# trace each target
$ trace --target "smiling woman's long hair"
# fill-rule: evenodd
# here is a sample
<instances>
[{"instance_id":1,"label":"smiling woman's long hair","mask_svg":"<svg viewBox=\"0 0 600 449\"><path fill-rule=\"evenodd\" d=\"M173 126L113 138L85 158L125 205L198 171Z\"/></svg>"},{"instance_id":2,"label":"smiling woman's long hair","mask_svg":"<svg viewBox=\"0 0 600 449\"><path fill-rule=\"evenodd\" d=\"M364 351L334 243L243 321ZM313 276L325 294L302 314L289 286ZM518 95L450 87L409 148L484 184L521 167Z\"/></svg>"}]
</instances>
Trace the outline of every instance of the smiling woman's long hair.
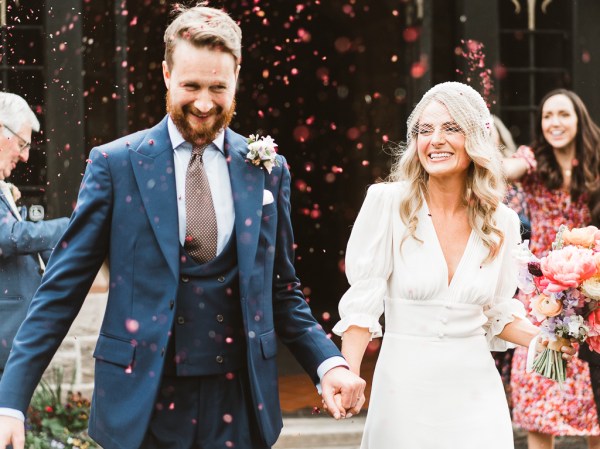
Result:
<instances>
[{"instance_id":1,"label":"smiling woman's long hair","mask_svg":"<svg viewBox=\"0 0 600 449\"><path fill-rule=\"evenodd\" d=\"M419 159L417 152L417 144L419 120L423 111L433 100L445 106L453 120L459 125L465 137L465 151L472 161L469 167L462 200L467 207L469 225L479 236L489 251L484 263L491 261L498 255L504 241L504 234L497 226L493 217L496 210L504 196L506 187L502 171L500 155L493 141L491 133L492 119L483 98L472 87L456 82L446 82L435 86L426 93L410 115L407 122L407 142L397 147L389 181L405 181L408 185L400 202L400 216L407 228L407 232L402 241L409 237L420 241L416 234L418 219L418 212L423 205L424 198L427 192L428 176Z\"/></svg>"},{"instance_id":2,"label":"smiling woman's long hair","mask_svg":"<svg viewBox=\"0 0 600 449\"><path fill-rule=\"evenodd\" d=\"M564 181L562 171L554 154L553 149L544 136L542 128L542 121L543 107L547 100L557 95L564 95L571 101L577 118L577 129L575 139L575 158L579 163L573 166L570 188L571 199L576 202L580 196L585 195L592 217L592 224L600 227L600 128L592 119L585 105L579 96L572 91L560 88L548 92L540 102L537 110L535 135L532 147L535 153L538 164L537 171L541 180L549 190L560 189Z\"/></svg>"}]
</instances>

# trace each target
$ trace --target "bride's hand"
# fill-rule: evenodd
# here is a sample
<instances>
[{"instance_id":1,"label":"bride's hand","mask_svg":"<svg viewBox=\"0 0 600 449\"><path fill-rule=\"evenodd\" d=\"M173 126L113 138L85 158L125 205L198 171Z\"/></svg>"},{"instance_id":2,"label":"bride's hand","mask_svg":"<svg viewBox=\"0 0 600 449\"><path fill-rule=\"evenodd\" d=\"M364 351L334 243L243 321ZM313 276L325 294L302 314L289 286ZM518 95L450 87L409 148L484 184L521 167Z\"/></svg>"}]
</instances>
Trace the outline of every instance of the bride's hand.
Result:
<instances>
[{"instance_id":1,"label":"bride's hand","mask_svg":"<svg viewBox=\"0 0 600 449\"><path fill-rule=\"evenodd\" d=\"M355 415L359 413L366 400L364 392L357 400L355 404L353 404L351 408L345 410L345 413L342 413L342 418L350 418ZM342 401L340 392L334 396L335 402L340 410L344 410L344 409L341 403ZM331 416L333 416L329 409L323 400L323 409Z\"/></svg>"},{"instance_id":2,"label":"bride's hand","mask_svg":"<svg viewBox=\"0 0 600 449\"><path fill-rule=\"evenodd\" d=\"M567 361L570 361L577 354L577 350L571 343L575 341L575 340L560 339L551 343L549 340L538 342L536 349L538 353L543 351L548 347L551 349L562 352L562 358Z\"/></svg>"},{"instance_id":3,"label":"bride's hand","mask_svg":"<svg viewBox=\"0 0 600 449\"><path fill-rule=\"evenodd\" d=\"M360 411L366 400L366 398L364 394L362 394L358 399L356 403L348 410L347 409L346 418L349 418L353 416L353 415L357 415Z\"/></svg>"}]
</instances>

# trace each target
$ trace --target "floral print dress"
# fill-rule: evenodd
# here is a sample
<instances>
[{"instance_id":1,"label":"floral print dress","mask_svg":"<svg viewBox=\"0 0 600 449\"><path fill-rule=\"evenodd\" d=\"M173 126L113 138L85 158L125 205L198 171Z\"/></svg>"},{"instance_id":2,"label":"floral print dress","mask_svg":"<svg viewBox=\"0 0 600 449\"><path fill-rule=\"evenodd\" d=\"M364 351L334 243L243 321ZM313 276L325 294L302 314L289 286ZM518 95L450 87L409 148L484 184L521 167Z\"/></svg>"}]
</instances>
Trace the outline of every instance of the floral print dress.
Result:
<instances>
[{"instance_id":1,"label":"floral print dress","mask_svg":"<svg viewBox=\"0 0 600 449\"><path fill-rule=\"evenodd\" d=\"M600 429L591 385L588 363L574 357L568 364L566 380L561 388L558 383L534 373L525 373L527 348L517 348L514 353L511 377L511 382L513 413L513 422L516 426L532 431L554 435L600 435ZM541 257L547 254L555 237L556 232L562 223L570 227L581 227L590 223L590 214L585 195L573 203L570 193L564 189L550 191L535 172L524 177L522 185L530 215L532 228L530 244L530 249L536 256ZM528 308L528 298L524 297L523 301Z\"/></svg>"}]
</instances>

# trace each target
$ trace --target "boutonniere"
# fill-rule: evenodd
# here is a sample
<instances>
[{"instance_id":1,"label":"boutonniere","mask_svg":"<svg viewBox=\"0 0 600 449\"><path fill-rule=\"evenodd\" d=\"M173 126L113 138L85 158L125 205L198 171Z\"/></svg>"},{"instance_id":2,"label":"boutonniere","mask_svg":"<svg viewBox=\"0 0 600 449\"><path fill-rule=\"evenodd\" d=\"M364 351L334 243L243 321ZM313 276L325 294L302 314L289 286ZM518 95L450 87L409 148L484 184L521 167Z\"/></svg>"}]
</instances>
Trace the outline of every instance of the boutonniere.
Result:
<instances>
[{"instance_id":1,"label":"boutonniere","mask_svg":"<svg viewBox=\"0 0 600 449\"><path fill-rule=\"evenodd\" d=\"M270 175L273 166L279 166L279 163L276 158L277 153L274 149L278 146L270 136L259 137L258 135L250 135L248 139L248 152L245 158L254 165L260 167L264 167Z\"/></svg>"}]
</instances>

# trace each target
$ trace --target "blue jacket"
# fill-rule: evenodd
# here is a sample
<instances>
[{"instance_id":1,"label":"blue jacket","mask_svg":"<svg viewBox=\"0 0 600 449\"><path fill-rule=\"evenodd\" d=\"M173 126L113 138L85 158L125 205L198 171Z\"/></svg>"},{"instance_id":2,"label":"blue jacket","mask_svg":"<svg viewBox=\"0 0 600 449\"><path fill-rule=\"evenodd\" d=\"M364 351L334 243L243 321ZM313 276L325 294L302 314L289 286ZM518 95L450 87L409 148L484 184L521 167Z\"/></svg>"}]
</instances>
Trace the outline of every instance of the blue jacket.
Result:
<instances>
[{"instance_id":1,"label":"blue jacket","mask_svg":"<svg viewBox=\"0 0 600 449\"><path fill-rule=\"evenodd\" d=\"M92 150L75 209L67 230L52 256L41 286L33 300L27 319L17 335L0 387L0 406L25 410L41 375L72 323L103 260L108 256L110 271L109 297L96 350L95 389L89 428L90 434L106 449L138 449L147 428L162 375L164 358L175 313L170 304L177 296L180 265L179 258L178 218L173 156L166 118L154 128L136 133ZM234 200L236 241L238 255L240 296L252 401L257 414L260 432L266 444L271 445L277 440L282 424L277 383L276 334L286 343L306 371L317 381L316 368L328 358L341 355L314 319L302 294L294 268L293 237L290 216L290 175L284 159L278 155L279 165L270 173L245 161L248 146L244 137L226 129L225 146ZM264 189L269 189L276 201L263 206ZM139 326L126 326L133 319Z\"/></svg>"},{"instance_id":2,"label":"blue jacket","mask_svg":"<svg viewBox=\"0 0 600 449\"><path fill-rule=\"evenodd\" d=\"M41 281L41 275L38 254L47 262L50 252L66 228L69 219L63 218L38 222L24 221L19 221L9 204L8 200L0 189L0 376L3 370L11 348L13 339L25 317L32 298Z\"/></svg>"}]
</instances>

